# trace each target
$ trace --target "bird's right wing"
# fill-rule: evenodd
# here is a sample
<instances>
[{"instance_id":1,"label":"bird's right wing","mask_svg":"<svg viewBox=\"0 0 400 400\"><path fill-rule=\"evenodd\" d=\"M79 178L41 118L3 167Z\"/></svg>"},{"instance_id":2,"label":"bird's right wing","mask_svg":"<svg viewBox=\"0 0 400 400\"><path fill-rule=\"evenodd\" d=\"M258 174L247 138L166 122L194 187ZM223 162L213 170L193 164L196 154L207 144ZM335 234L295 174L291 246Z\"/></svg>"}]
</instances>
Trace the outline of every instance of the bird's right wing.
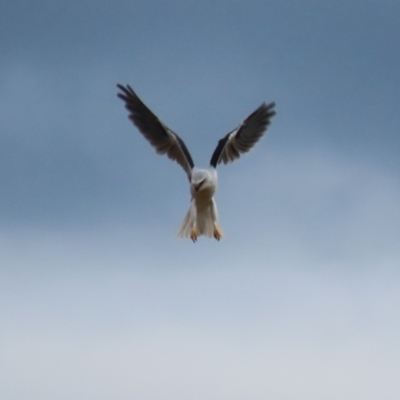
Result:
<instances>
[{"instance_id":1,"label":"bird's right wing","mask_svg":"<svg viewBox=\"0 0 400 400\"><path fill-rule=\"evenodd\" d=\"M175 133L160 121L156 115L143 103L129 85L125 86L118 84L117 87L122 91L117 95L125 102L125 106L129 111L129 118L135 125L142 134L156 150L157 154L166 154L171 159L175 161L183 167L190 181L191 177L191 171L194 166L191 156L183 140Z\"/></svg>"},{"instance_id":2,"label":"bird's right wing","mask_svg":"<svg viewBox=\"0 0 400 400\"><path fill-rule=\"evenodd\" d=\"M239 158L241 154L249 151L262 136L270 123L270 119L276 114L273 108L275 107L275 103L266 104L264 103L245 119L237 128L230 132L219 141L210 161L210 165L216 168L218 164L222 162L226 164Z\"/></svg>"}]
</instances>

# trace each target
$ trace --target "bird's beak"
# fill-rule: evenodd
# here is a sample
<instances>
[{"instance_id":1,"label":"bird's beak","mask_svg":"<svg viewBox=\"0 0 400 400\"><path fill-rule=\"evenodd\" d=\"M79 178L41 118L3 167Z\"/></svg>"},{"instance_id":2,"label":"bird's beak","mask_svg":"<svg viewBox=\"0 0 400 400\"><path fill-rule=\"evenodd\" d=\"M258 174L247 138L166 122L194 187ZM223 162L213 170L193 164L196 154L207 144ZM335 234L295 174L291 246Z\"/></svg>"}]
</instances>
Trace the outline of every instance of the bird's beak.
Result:
<instances>
[{"instance_id":1,"label":"bird's beak","mask_svg":"<svg viewBox=\"0 0 400 400\"><path fill-rule=\"evenodd\" d=\"M200 190L201 186L204 184L205 180L204 178L201 182L196 185L194 185L195 190L196 192Z\"/></svg>"}]
</instances>

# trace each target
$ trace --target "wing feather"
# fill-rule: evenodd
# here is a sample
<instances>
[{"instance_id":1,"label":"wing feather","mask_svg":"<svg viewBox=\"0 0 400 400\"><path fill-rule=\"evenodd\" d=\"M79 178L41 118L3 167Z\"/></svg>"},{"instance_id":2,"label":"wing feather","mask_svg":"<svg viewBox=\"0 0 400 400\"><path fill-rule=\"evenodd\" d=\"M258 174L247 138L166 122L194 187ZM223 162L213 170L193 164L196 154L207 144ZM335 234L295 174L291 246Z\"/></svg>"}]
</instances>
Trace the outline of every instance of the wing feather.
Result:
<instances>
[{"instance_id":1,"label":"wing feather","mask_svg":"<svg viewBox=\"0 0 400 400\"><path fill-rule=\"evenodd\" d=\"M124 86L119 84L116 86L122 91L117 95L125 102L125 106L129 112L129 118L143 135L155 149L158 154L166 154L172 160L177 162L184 169L188 176L189 180L191 179L191 171L194 166L191 156L183 140L175 133L160 121L156 115L144 104L129 85Z\"/></svg>"},{"instance_id":2,"label":"wing feather","mask_svg":"<svg viewBox=\"0 0 400 400\"><path fill-rule=\"evenodd\" d=\"M272 102L267 105L264 103L245 119L237 128L230 132L219 141L210 161L210 165L216 168L218 164L222 162L226 164L240 158L240 155L249 151L258 141L263 135L271 121L269 120L277 113L273 110L276 104Z\"/></svg>"}]
</instances>

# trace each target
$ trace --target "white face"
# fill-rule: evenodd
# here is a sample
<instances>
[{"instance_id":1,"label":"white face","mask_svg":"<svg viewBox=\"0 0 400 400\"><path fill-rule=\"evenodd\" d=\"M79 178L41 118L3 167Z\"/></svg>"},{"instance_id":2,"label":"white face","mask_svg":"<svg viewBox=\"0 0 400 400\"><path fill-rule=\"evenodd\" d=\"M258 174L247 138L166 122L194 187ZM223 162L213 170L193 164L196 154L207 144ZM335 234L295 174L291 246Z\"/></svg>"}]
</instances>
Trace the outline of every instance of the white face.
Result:
<instances>
[{"instance_id":1,"label":"white face","mask_svg":"<svg viewBox=\"0 0 400 400\"><path fill-rule=\"evenodd\" d=\"M215 192L216 186L216 181L209 170L195 169L192 174L191 183L191 190L192 196L199 192L208 191L212 194Z\"/></svg>"},{"instance_id":2,"label":"white face","mask_svg":"<svg viewBox=\"0 0 400 400\"><path fill-rule=\"evenodd\" d=\"M201 191L206 189L209 186L208 183L207 179L205 179L198 183L199 184L194 185L194 189L197 191Z\"/></svg>"},{"instance_id":3,"label":"white face","mask_svg":"<svg viewBox=\"0 0 400 400\"><path fill-rule=\"evenodd\" d=\"M203 169L193 169L192 173L191 182L193 184L197 184L208 177L208 171Z\"/></svg>"},{"instance_id":4,"label":"white face","mask_svg":"<svg viewBox=\"0 0 400 400\"><path fill-rule=\"evenodd\" d=\"M193 170L192 179L190 185L192 191L197 192L207 189L210 187L211 181L208 171L203 169Z\"/></svg>"}]
</instances>

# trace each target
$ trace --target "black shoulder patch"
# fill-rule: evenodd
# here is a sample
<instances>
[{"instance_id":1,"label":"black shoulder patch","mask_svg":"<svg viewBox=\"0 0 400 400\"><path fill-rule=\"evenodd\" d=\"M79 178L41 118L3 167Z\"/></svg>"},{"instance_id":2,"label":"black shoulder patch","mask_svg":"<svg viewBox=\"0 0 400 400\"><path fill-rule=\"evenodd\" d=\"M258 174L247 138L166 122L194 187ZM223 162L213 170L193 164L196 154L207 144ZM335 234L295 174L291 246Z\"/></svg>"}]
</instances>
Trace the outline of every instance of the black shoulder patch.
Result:
<instances>
[{"instance_id":1,"label":"black shoulder patch","mask_svg":"<svg viewBox=\"0 0 400 400\"><path fill-rule=\"evenodd\" d=\"M218 164L222 153L228 140L233 131L231 132L229 132L226 136L219 140L218 144L215 150L214 151L210 161L210 165L216 168Z\"/></svg>"}]
</instances>

